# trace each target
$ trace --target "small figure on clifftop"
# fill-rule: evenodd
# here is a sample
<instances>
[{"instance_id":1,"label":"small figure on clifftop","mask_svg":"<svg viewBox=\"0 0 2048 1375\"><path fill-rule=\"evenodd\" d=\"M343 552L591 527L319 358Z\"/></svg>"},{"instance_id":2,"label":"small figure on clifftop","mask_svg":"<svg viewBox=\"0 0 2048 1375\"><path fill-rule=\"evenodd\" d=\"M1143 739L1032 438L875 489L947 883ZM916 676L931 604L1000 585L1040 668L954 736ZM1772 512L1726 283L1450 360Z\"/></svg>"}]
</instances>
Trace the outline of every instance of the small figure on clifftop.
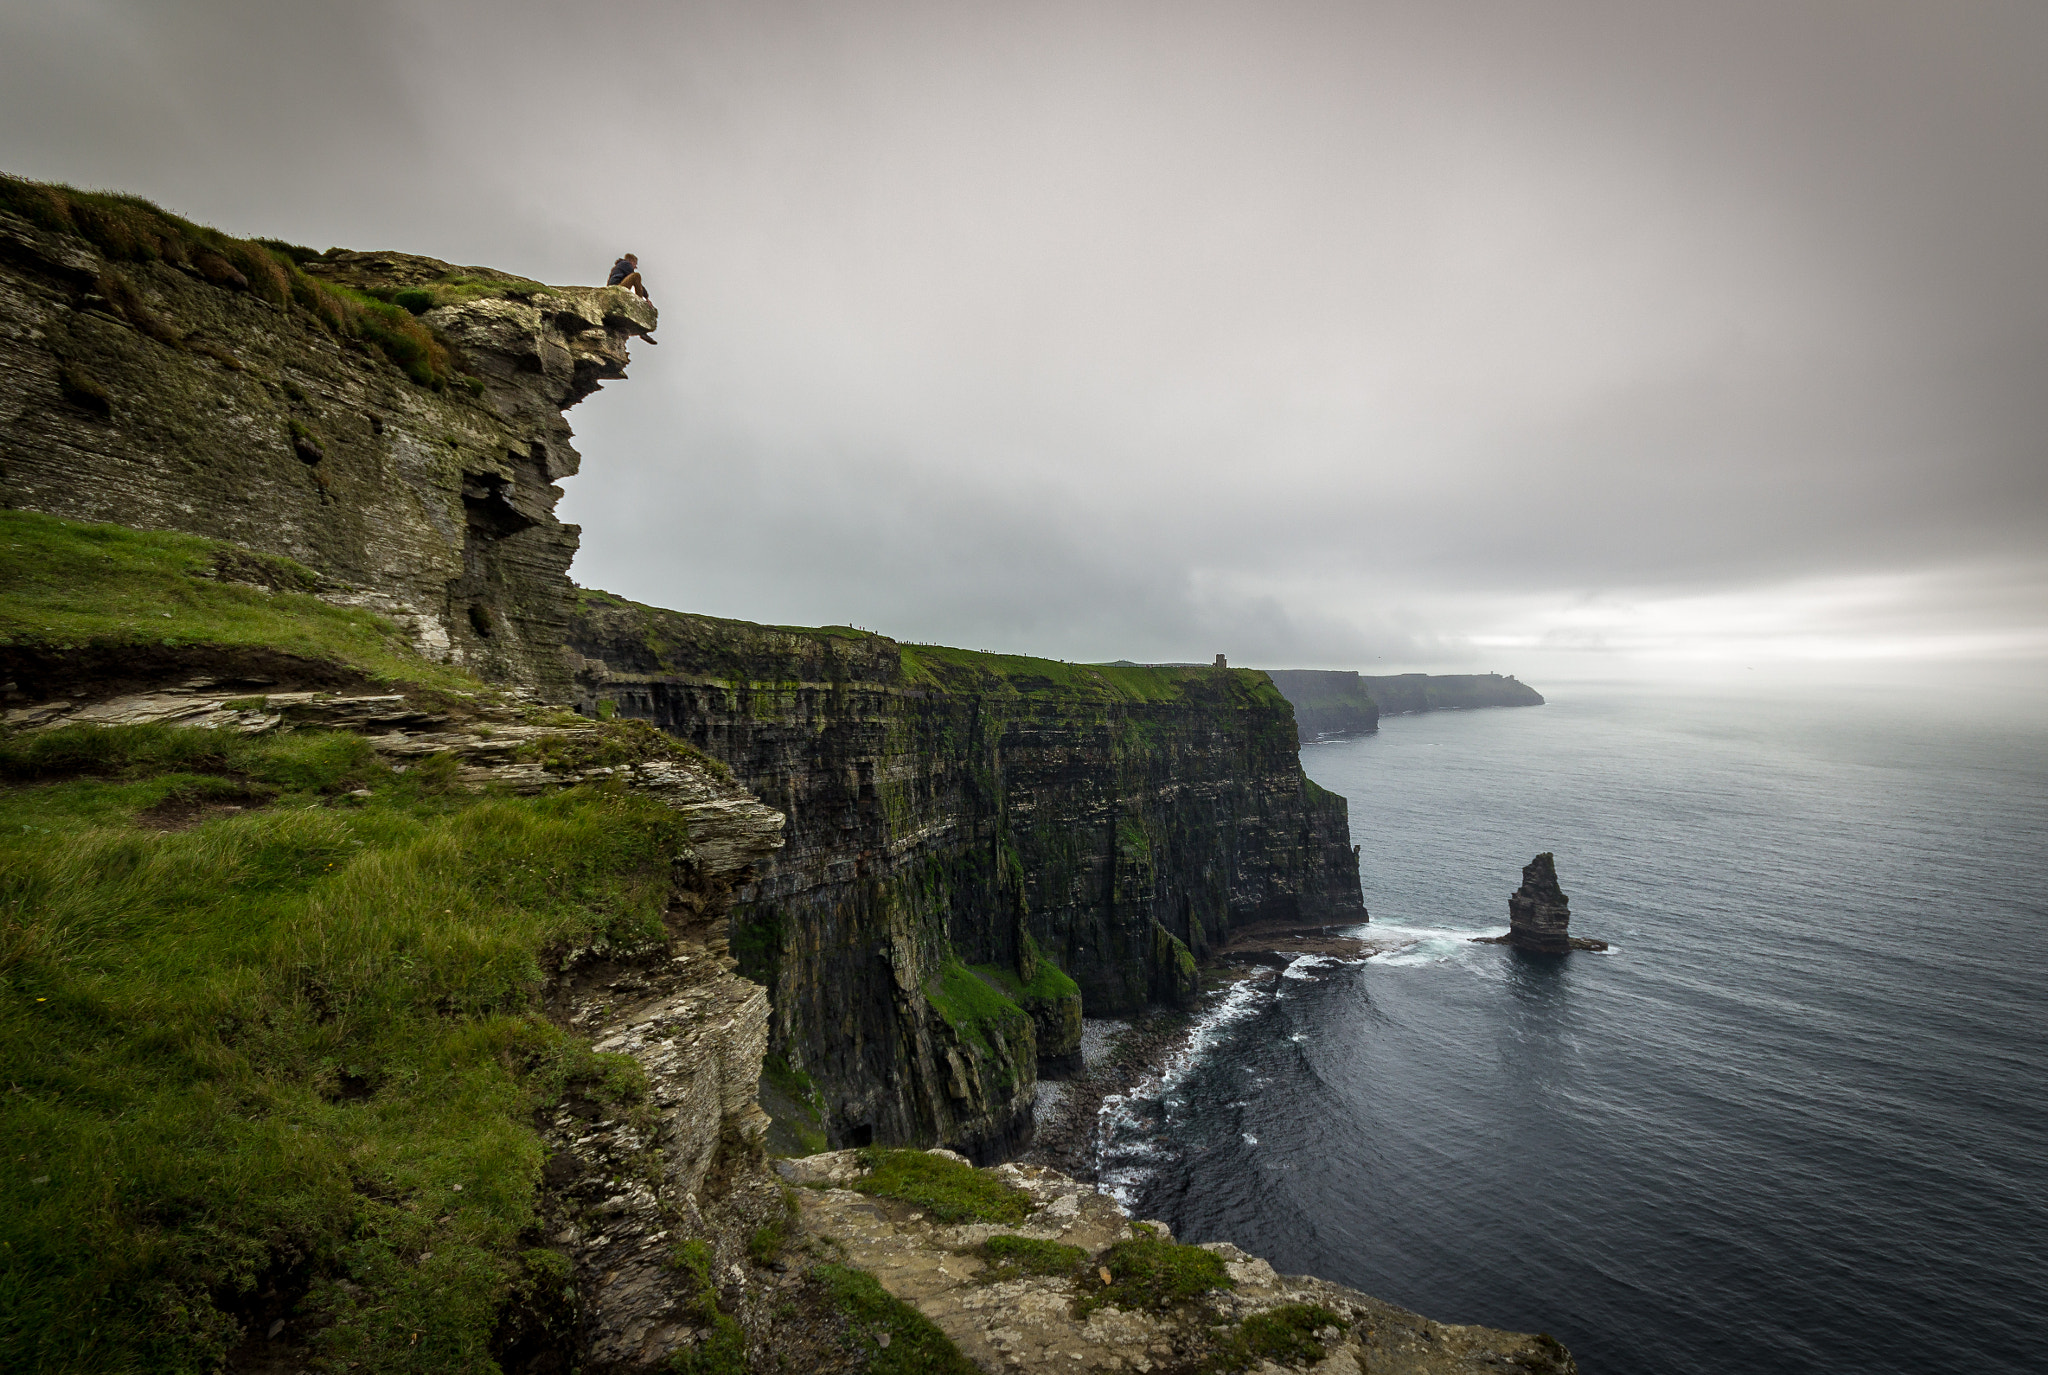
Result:
<instances>
[{"instance_id":1,"label":"small figure on clifftop","mask_svg":"<svg viewBox=\"0 0 2048 1375\"><path fill-rule=\"evenodd\" d=\"M1557 879L1553 855L1545 851L1524 867L1522 887L1509 896L1511 930L1507 936L1475 939L1475 943L1505 944L1530 953L1561 954L1573 949L1606 951L1606 942L1568 935L1569 914L1568 899Z\"/></svg>"},{"instance_id":2,"label":"small figure on clifftop","mask_svg":"<svg viewBox=\"0 0 2048 1375\"><path fill-rule=\"evenodd\" d=\"M630 289L643 299L651 301L638 268L637 254L625 253L613 266L608 277L607 286ZM658 340L651 333L640 336L649 344L659 344Z\"/></svg>"},{"instance_id":3,"label":"small figure on clifftop","mask_svg":"<svg viewBox=\"0 0 2048 1375\"><path fill-rule=\"evenodd\" d=\"M607 281L607 286L631 289L643 299L651 299L644 286L642 276L638 269L637 255L628 252L613 265Z\"/></svg>"}]
</instances>

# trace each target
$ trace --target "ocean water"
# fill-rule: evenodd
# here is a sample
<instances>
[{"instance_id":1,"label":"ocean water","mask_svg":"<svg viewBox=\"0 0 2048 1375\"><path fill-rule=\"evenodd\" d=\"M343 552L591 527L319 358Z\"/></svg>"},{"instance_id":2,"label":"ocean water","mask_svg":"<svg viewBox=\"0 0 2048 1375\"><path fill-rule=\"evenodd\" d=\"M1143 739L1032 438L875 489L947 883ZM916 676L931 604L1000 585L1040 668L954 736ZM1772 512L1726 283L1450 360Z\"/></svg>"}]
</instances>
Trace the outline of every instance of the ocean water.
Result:
<instances>
[{"instance_id":1,"label":"ocean water","mask_svg":"<svg viewBox=\"0 0 2048 1375\"><path fill-rule=\"evenodd\" d=\"M1304 749L1309 775L1348 797L1374 935L1410 943L1364 962L1306 961L1211 1008L1191 1053L1102 1115L1104 1176L1140 1215L1165 1219L1183 1240L1231 1240L1289 1272L1318 1273L1443 1320L1555 1333L1591 1375L1751 1372L2042 1372L2048 1358L2048 723L2020 708L1971 710L1930 694L1712 698L1608 687L1555 691L1546 707L1390 718L1377 736ZM1535 959L1468 939L1506 930L1506 896L1535 852L1554 851L1577 933L1611 940L1611 953Z\"/></svg>"}]
</instances>

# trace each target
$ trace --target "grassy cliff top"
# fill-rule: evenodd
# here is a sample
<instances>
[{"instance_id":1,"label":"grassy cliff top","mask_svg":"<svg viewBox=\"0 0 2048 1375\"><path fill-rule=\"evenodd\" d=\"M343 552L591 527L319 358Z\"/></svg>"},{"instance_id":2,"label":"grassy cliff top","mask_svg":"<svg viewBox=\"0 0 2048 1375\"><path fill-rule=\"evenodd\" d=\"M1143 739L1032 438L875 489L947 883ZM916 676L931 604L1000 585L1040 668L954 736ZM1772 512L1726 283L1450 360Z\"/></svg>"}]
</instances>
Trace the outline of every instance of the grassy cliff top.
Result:
<instances>
[{"instance_id":1,"label":"grassy cliff top","mask_svg":"<svg viewBox=\"0 0 2048 1375\"><path fill-rule=\"evenodd\" d=\"M462 794L433 766L394 773L357 734L311 731L254 739L228 732L150 726L70 729L0 741L0 1073L0 1126L17 1161L0 1179L0 1363L9 1370L212 1370L248 1329L264 1330L280 1288L294 1334L329 1360L377 1369L485 1370L507 1304L564 1301L568 1262L534 1245L543 1151L533 1114L572 1090L634 1113L643 1082L637 1067L553 1026L539 1005L549 952L602 940L630 946L659 939L684 823L656 800L592 787L532 799Z\"/></svg>"},{"instance_id":2,"label":"grassy cliff top","mask_svg":"<svg viewBox=\"0 0 2048 1375\"><path fill-rule=\"evenodd\" d=\"M570 1096L651 1125L641 1068L553 1024L541 1004L552 964L567 948L648 949L662 940L688 823L657 798L601 785L530 797L467 791L453 753L414 757L402 768L355 732L77 726L0 732L0 1117L15 1163L0 1173L0 1370L217 1371L238 1344L279 1320L315 1369L490 1371L511 1320L555 1321L572 1307L570 1262L539 1244L544 1151L535 1116ZM321 580L302 566L205 539L0 511L0 665L18 697L65 676L86 692L262 671L315 683L390 680L485 696L481 683L414 655L387 620L312 596ZM642 723L617 723L604 744L633 752Z\"/></svg>"},{"instance_id":3,"label":"grassy cliff top","mask_svg":"<svg viewBox=\"0 0 2048 1375\"><path fill-rule=\"evenodd\" d=\"M1103 703L1229 702L1240 707L1285 708L1285 701L1263 672L1208 667L1089 664L899 641L858 628L777 626L664 610L591 588L578 592L578 625L572 635L587 653L604 659L613 673L709 680L728 686L778 687L807 683L858 683L886 689L1036 698L1053 697Z\"/></svg>"},{"instance_id":4,"label":"grassy cliff top","mask_svg":"<svg viewBox=\"0 0 2048 1375\"><path fill-rule=\"evenodd\" d=\"M103 663L110 674L152 662L165 666L300 665L337 676L460 690L483 690L469 674L418 656L391 622L364 609L333 606L310 593L321 583L316 573L286 559L257 555L227 543L191 536L77 522L29 512L0 511L0 659L19 676L31 662L75 661L88 673Z\"/></svg>"}]
</instances>

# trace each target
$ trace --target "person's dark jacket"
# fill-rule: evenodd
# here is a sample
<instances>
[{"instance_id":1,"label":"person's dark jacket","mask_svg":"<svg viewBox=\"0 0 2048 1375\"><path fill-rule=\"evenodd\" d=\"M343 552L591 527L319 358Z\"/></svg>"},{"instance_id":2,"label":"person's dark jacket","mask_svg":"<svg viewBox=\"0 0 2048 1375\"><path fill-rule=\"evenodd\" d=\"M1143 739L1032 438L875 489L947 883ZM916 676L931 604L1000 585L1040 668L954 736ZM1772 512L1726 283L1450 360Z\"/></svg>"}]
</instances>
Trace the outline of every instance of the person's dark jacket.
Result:
<instances>
[{"instance_id":1,"label":"person's dark jacket","mask_svg":"<svg viewBox=\"0 0 2048 1375\"><path fill-rule=\"evenodd\" d=\"M628 276L638 269L636 265L622 258L614 264L607 282L607 286L617 286Z\"/></svg>"}]
</instances>

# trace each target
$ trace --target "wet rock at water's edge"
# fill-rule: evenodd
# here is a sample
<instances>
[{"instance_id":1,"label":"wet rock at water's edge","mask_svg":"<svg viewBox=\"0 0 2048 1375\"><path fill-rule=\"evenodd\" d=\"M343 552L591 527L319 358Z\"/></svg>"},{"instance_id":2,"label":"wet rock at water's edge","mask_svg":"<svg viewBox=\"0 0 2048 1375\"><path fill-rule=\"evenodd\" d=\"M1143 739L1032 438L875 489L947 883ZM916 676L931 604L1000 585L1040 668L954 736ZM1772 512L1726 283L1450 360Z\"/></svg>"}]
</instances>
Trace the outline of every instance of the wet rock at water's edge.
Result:
<instances>
[{"instance_id":1,"label":"wet rock at water's edge","mask_svg":"<svg viewBox=\"0 0 2048 1375\"><path fill-rule=\"evenodd\" d=\"M1559 886L1553 854L1544 851L1524 868L1522 886L1508 897L1512 929L1505 937L1477 938L1477 943L1505 944L1530 953L1561 954L1573 949L1603 951L1609 947L1602 941L1568 935L1569 899Z\"/></svg>"}]
</instances>

